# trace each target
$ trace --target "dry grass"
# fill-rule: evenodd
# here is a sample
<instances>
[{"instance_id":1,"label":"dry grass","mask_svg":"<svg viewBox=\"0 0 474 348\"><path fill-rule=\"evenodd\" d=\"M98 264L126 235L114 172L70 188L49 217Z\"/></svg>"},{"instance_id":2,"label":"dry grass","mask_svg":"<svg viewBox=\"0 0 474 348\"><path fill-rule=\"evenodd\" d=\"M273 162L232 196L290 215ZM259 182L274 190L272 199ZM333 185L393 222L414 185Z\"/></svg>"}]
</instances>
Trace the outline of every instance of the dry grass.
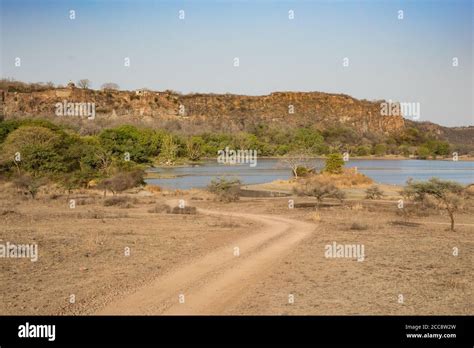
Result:
<instances>
[{"instance_id":1,"label":"dry grass","mask_svg":"<svg viewBox=\"0 0 474 348\"><path fill-rule=\"evenodd\" d=\"M352 169L345 168L341 174L332 174L325 172L317 175L321 176L325 181L333 183L336 186L340 188L359 187L365 187L373 184L373 180L365 175L357 172Z\"/></svg>"},{"instance_id":2,"label":"dry grass","mask_svg":"<svg viewBox=\"0 0 474 348\"><path fill-rule=\"evenodd\" d=\"M255 222L223 220L219 217L198 215L148 214L149 198L139 197L133 207L126 211L115 205L104 207L100 195L95 203L79 205L74 209L69 208L66 201L61 199L41 201L45 196L41 196L36 200L22 200L15 194L8 196L1 194L0 199L0 243L38 243L39 258L37 262L23 259L2 259L0 263L0 278L2 285L0 289L0 313L7 315L16 314L30 315L46 314L82 314L91 313L106 302L152 280L180 264L224 246L236 239L250 234L260 229ZM70 305L68 297L75 293L76 303ZM124 250L127 246L130 250L130 256L125 256ZM164 200L155 204L165 205Z\"/></svg>"}]
</instances>

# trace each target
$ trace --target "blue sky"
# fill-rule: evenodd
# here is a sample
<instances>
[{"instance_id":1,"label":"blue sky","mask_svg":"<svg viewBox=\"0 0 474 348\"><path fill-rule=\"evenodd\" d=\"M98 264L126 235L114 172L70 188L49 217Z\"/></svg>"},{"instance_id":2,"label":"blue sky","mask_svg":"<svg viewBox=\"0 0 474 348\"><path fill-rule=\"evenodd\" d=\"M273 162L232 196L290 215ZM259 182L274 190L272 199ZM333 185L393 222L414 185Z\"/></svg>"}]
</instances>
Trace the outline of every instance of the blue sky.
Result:
<instances>
[{"instance_id":1,"label":"blue sky","mask_svg":"<svg viewBox=\"0 0 474 348\"><path fill-rule=\"evenodd\" d=\"M261 95L276 91L318 91L347 94L368 100L389 99L406 102L419 102L421 106L421 121L426 120L449 126L474 124L473 85L473 0L415 1L351 1L205 0L201 1L103 0L89 1L1 0L1 76L30 82L47 81L64 84L84 78L90 79L95 89L105 82L117 82L122 89L150 88L158 90L173 89L184 93L193 92L231 93ZM69 19L69 10L76 10L76 20ZM459 59L459 67L452 67L453 56ZM185 10L185 20L178 19L179 10ZM21 57L21 67L15 67L15 57ZM130 57L130 67L124 67L124 57ZM349 57L349 67L342 67L344 57ZM294 10L295 19L288 19L288 10ZM232 64L235 57L239 58L240 66L236 68ZM404 10L404 19L398 20L398 10Z\"/></svg>"}]
</instances>

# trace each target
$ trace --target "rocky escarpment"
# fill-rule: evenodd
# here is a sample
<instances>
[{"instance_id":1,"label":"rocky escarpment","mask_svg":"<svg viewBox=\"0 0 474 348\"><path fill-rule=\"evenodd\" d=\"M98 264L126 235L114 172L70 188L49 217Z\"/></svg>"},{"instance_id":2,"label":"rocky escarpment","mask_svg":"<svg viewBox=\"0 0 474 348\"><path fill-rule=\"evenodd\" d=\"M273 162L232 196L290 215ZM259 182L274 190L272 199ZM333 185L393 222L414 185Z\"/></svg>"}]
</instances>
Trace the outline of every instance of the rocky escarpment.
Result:
<instances>
[{"instance_id":1,"label":"rocky escarpment","mask_svg":"<svg viewBox=\"0 0 474 348\"><path fill-rule=\"evenodd\" d=\"M71 87L73 88L53 88L40 91L24 92L7 92L5 96L4 109L5 118L44 117L54 120L78 123L92 121L79 117L56 116L56 103L94 103L96 115L94 124L103 126L120 123L137 123L159 127L165 123L176 122L180 128L198 131L231 131L244 130L260 124L272 124L289 127L313 126L323 129L330 126L341 125L352 128L359 133L392 134L405 128L405 119L400 116L382 116L380 112L380 103L356 99L346 95L315 92L278 92L263 96L247 96L228 94L180 94L170 91L161 92L145 91L98 91Z\"/></svg>"}]
</instances>

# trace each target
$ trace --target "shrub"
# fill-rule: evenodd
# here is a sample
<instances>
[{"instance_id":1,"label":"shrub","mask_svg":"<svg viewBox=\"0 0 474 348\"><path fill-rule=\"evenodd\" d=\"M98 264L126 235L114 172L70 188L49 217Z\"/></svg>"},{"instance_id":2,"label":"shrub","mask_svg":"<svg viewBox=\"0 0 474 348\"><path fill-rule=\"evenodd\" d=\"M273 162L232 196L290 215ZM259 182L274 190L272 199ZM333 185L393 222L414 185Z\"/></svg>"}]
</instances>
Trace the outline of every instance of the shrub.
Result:
<instances>
[{"instance_id":1,"label":"shrub","mask_svg":"<svg viewBox=\"0 0 474 348\"><path fill-rule=\"evenodd\" d=\"M357 156L366 156L370 154L370 147L361 145L356 148L355 152Z\"/></svg>"},{"instance_id":2,"label":"shrub","mask_svg":"<svg viewBox=\"0 0 474 348\"><path fill-rule=\"evenodd\" d=\"M197 213L197 211L196 207L190 206L186 206L182 208L181 208L178 206L171 208L171 211L168 211L168 213L175 214L193 214L193 215Z\"/></svg>"},{"instance_id":3,"label":"shrub","mask_svg":"<svg viewBox=\"0 0 474 348\"><path fill-rule=\"evenodd\" d=\"M430 149L423 145L424 146L419 146L417 150L417 154L419 159L427 159L430 155Z\"/></svg>"},{"instance_id":4,"label":"shrub","mask_svg":"<svg viewBox=\"0 0 474 348\"><path fill-rule=\"evenodd\" d=\"M113 177L102 180L97 187L104 190L104 196L106 196L106 190L112 191L113 195L117 192L121 192L135 187L144 184L143 177L145 173L141 170L135 170L128 172L120 172Z\"/></svg>"},{"instance_id":5,"label":"shrub","mask_svg":"<svg viewBox=\"0 0 474 348\"><path fill-rule=\"evenodd\" d=\"M296 169L296 177L302 177L306 176L310 174L314 174L315 173L314 169L308 168L304 166L297 166Z\"/></svg>"},{"instance_id":6,"label":"shrub","mask_svg":"<svg viewBox=\"0 0 474 348\"><path fill-rule=\"evenodd\" d=\"M308 196L315 197L319 203L325 198L333 198L337 199L341 201L345 198L345 193L328 180L328 179L321 176L316 175L307 179L301 180L299 184L295 186L294 191L297 195L302 196Z\"/></svg>"},{"instance_id":7,"label":"shrub","mask_svg":"<svg viewBox=\"0 0 474 348\"><path fill-rule=\"evenodd\" d=\"M219 201L226 202L238 201L240 194L240 187L241 183L240 180L236 179L229 180L225 178L218 178L212 180L208 187L209 192L214 193Z\"/></svg>"},{"instance_id":8,"label":"shrub","mask_svg":"<svg viewBox=\"0 0 474 348\"><path fill-rule=\"evenodd\" d=\"M353 230L366 230L368 229L368 225L355 222L351 225L350 229Z\"/></svg>"},{"instance_id":9,"label":"shrub","mask_svg":"<svg viewBox=\"0 0 474 348\"><path fill-rule=\"evenodd\" d=\"M382 198L384 194L383 191L381 191L379 187L375 185L372 186L366 189L365 194L366 192L366 199L380 199Z\"/></svg>"},{"instance_id":10,"label":"shrub","mask_svg":"<svg viewBox=\"0 0 474 348\"><path fill-rule=\"evenodd\" d=\"M154 207L148 210L149 213L169 213L171 212L171 208L169 205L165 204L156 204Z\"/></svg>"},{"instance_id":11,"label":"shrub","mask_svg":"<svg viewBox=\"0 0 474 348\"><path fill-rule=\"evenodd\" d=\"M111 197L104 200L103 205L106 206L117 206L115 205L123 206L127 204L130 200L130 198L128 197L125 196L121 197Z\"/></svg>"},{"instance_id":12,"label":"shrub","mask_svg":"<svg viewBox=\"0 0 474 348\"><path fill-rule=\"evenodd\" d=\"M342 173L344 164L344 161L342 155L338 153L333 153L327 156L324 172L325 171L332 174L337 174Z\"/></svg>"},{"instance_id":13,"label":"shrub","mask_svg":"<svg viewBox=\"0 0 474 348\"><path fill-rule=\"evenodd\" d=\"M34 177L27 174L25 174L17 177L13 180L18 190L21 190L31 195L32 198L35 199L40 187L46 184L46 179L42 178Z\"/></svg>"},{"instance_id":14,"label":"shrub","mask_svg":"<svg viewBox=\"0 0 474 348\"><path fill-rule=\"evenodd\" d=\"M378 144L373 147L373 154L377 156L382 156L386 154L387 150L387 146L384 144Z\"/></svg>"}]
</instances>

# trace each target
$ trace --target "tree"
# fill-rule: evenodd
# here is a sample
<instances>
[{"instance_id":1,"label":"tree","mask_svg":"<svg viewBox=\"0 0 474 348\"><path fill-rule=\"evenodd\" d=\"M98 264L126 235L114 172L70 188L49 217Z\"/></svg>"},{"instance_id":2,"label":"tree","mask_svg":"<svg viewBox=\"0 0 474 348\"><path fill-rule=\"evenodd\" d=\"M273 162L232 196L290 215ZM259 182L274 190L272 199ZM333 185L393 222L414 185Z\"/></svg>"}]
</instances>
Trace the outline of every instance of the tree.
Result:
<instances>
[{"instance_id":1,"label":"tree","mask_svg":"<svg viewBox=\"0 0 474 348\"><path fill-rule=\"evenodd\" d=\"M387 150L387 146L384 144L378 144L374 146L373 151L374 155L378 156L382 156L386 154Z\"/></svg>"},{"instance_id":2,"label":"tree","mask_svg":"<svg viewBox=\"0 0 474 348\"><path fill-rule=\"evenodd\" d=\"M344 165L344 161L342 155L339 153L333 153L327 156L325 167L324 170L325 171L332 174L337 174L342 173L342 172Z\"/></svg>"},{"instance_id":3,"label":"tree","mask_svg":"<svg viewBox=\"0 0 474 348\"><path fill-rule=\"evenodd\" d=\"M129 172L120 172L113 176L113 177L102 180L97 187L104 190L104 198L106 195L106 191L109 190L115 195L116 192L121 192L144 184L144 179L143 181L144 174L143 170L134 170Z\"/></svg>"},{"instance_id":4,"label":"tree","mask_svg":"<svg viewBox=\"0 0 474 348\"><path fill-rule=\"evenodd\" d=\"M40 187L46 184L46 179L38 177L33 177L28 174L24 174L15 178L13 181L17 188L17 189L25 191L31 195L32 199L35 199Z\"/></svg>"},{"instance_id":5,"label":"tree","mask_svg":"<svg viewBox=\"0 0 474 348\"><path fill-rule=\"evenodd\" d=\"M356 148L355 152L357 156L366 156L370 154L370 148L367 146L361 145Z\"/></svg>"},{"instance_id":6,"label":"tree","mask_svg":"<svg viewBox=\"0 0 474 348\"><path fill-rule=\"evenodd\" d=\"M366 189L365 194L366 192L366 199L380 199L382 198L384 194L383 193L378 186L374 185Z\"/></svg>"},{"instance_id":7,"label":"tree","mask_svg":"<svg viewBox=\"0 0 474 348\"><path fill-rule=\"evenodd\" d=\"M86 176L85 173L81 172L82 171L78 171L76 172L70 173L60 178L60 186L67 192L67 196L66 200L69 201L69 198L73 190L85 185L89 181L85 181Z\"/></svg>"},{"instance_id":8,"label":"tree","mask_svg":"<svg viewBox=\"0 0 474 348\"><path fill-rule=\"evenodd\" d=\"M186 150L188 157L191 161L197 161L201 158L202 154L202 147L204 143L201 137L196 136L192 136L194 137L189 138L186 143Z\"/></svg>"},{"instance_id":9,"label":"tree","mask_svg":"<svg viewBox=\"0 0 474 348\"><path fill-rule=\"evenodd\" d=\"M119 88L120 88L118 84L110 82L102 84L101 89L104 90L119 90Z\"/></svg>"},{"instance_id":10,"label":"tree","mask_svg":"<svg viewBox=\"0 0 474 348\"><path fill-rule=\"evenodd\" d=\"M322 152L322 147L324 139L320 133L311 129L307 128L300 128L295 131L294 142L294 146L301 149L307 149L310 153L314 154L318 154Z\"/></svg>"},{"instance_id":11,"label":"tree","mask_svg":"<svg viewBox=\"0 0 474 348\"><path fill-rule=\"evenodd\" d=\"M216 194L219 201L228 202L237 201L239 198L241 181L237 179L228 180L222 176L221 178L217 178L212 180L208 187L209 192Z\"/></svg>"},{"instance_id":12,"label":"tree","mask_svg":"<svg viewBox=\"0 0 474 348\"><path fill-rule=\"evenodd\" d=\"M168 165L172 164L175 160L177 156L178 149L178 145L174 140L173 136L168 134L164 136L162 141L161 148L160 156L164 162Z\"/></svg>"},{"instance_id":13,"label":"tree","mask_svg":"<svg viewBox=\"0 0 474 348\"><path fill-rule=\"evenodd\" d=\"M80 88L87 89L91 86L91 81L87 79L83 79L79 80L77 84Z\"/></svg>"},{"instance_id":14,"label":"tree","mask_svg":"<svg viewBox=\"0 0 474 348\"><path fill-rule=\"evenodd\" d=\"M66 168L63 156L63 135L48 128L33 126L23 126L9 133L3 144L0 154L0 163L9 166L16 165L19 172L21 168L36 175L48 173L64 172ZM19 161L14 160L19 155Z\"/></svg>"},{"instance_id":15,"label":"tree","mask_svg":"<svg viewBox=\"0 0 474 348\"><path fill-rule=\"evenodd\" d=\"M305 150L293 150L288 153L280 162L285 166L291 169L292 173L295 178L298 178L299 173L305 170L301 168L308 169L306 170L311 172L312 168L309 168L310 156L309 152Z\"/></svg>"},{"instance_id":16,"label":"tree","mask_svg":"<svg viewBox=\"0 0 474 348\"><path fill-rule=\"evenodd\" d=\"M337 187L326 178L316 175L310 177L301 181L294 188L293 192L300 196L308 196L315 197L319 203L325 198L335 198L341 201L345 198L345 193Z\"/></svg>"},{"instance_id":17,"label":"tree","mask_svg":"<svg viewBox=\"0 0 474 348\"><path fill-rule=\"evenodd\" d=\"M454 231L454 226L455 222L454 213L460 208L461 198L464 189L463 186L455 182L442 180L436 178L432 178L425 182L418 182L410 180L408 181L406 186L402 192L402 195L415 202L422 203L428 195L432 197L438 202L437 208L446 210L451 220L451 231Z\"/></svg>"},{"instance_id":18,"label":"tree","mask_svg":"<svg viewBox=\"0 0 474 348\"><path fill-rule=\"evenodd\" d=\"M139 129L130 125L124 125L119 127L103 130L99 136L100 145L107 151L113 155L122 158L127 151L130 155L130 159L137 163L145 163L149 162L149 157L154 156L158 154L161 141L161 137L155 132L149 129Z\"/></svg>"},{"instance_id":19,"label":"tree","mask_svg":"<svg viewBox=\"0 0 474 348\"><path fill-rule=\"evenodd\" d=\"M419 146L417 150L418 158L421 159L427 159L430 155L430 149L428 148L424 145L420 146Z\"/></svg>"}]
</instances>

